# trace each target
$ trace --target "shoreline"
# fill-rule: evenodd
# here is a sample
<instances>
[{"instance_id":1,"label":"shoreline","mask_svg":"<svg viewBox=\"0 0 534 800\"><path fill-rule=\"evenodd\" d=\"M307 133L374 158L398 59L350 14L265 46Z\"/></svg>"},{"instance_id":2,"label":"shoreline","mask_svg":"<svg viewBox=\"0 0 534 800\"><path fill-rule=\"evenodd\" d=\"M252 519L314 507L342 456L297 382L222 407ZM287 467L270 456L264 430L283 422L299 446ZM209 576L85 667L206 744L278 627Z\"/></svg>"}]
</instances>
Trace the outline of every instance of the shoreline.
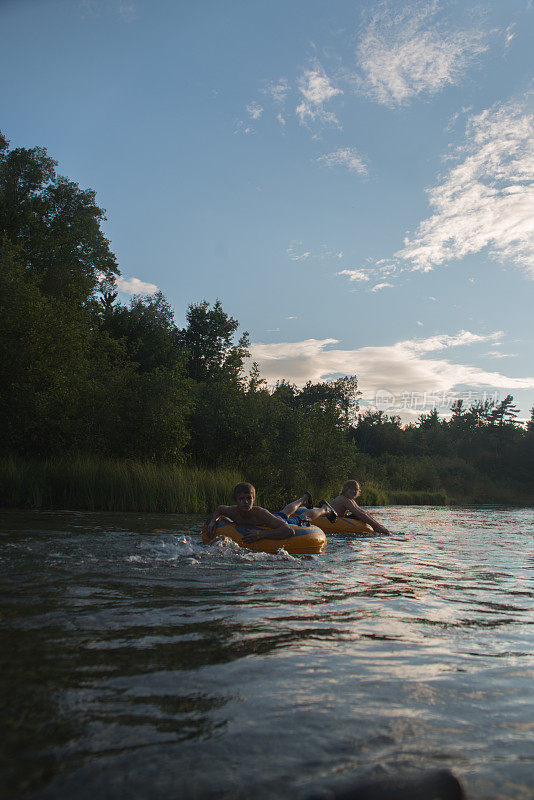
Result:
<instances>
[{"instance_id":1,"label":"shoreline","mask_svg":"<svg viewBox=\"0 0 534 800\"><path fill-rule=\"evenodd\" d=\"M241 471L223 468L210 469L194 466L97 458L93 456L71 456L58 459L28 459L9 457L0 458L0 508L7 509L92 511L199 514L210 513L216 506L230 502L233 486L244 478ZM359 504L363 507L408 506L472 506L478 508L497 505L523 507L534 506L534 496L507 486L495 488L488 480L488 487L475 486L473 493L460 496L448 493L445 488L436 491L384 489L378 482L369 480L364 483ZM258 504L273 508L278 507L280 496L298 496L299 489L287 490L277 486L275 493L261 491L262 477L250 476L258 485ZM315 497L332 496L337 487L330 484L311 488Z\"/></svg>"}]
</instances>

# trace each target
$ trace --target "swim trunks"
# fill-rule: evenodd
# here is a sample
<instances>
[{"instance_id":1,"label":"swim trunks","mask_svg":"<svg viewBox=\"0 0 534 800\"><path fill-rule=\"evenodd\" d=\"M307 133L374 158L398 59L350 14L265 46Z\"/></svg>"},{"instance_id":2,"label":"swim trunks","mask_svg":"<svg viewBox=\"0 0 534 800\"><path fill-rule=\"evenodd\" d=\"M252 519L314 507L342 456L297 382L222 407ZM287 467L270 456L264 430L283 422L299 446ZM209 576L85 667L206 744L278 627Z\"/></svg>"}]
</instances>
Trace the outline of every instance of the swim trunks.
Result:
<instances>
[{"instance_id":1,"label":"swim trunks","mask_svg":"<svg viewBox=\"0 0 534 800\"><path fill-rule=\"evenodd\" d=\"M274 513L274 516L281 518L289 524L298 526L309 527L310 523L308 520L302 519L298 512L301 510L299 509L295 515L289 517L282 511Z\"/></svg>"}]
</instances>

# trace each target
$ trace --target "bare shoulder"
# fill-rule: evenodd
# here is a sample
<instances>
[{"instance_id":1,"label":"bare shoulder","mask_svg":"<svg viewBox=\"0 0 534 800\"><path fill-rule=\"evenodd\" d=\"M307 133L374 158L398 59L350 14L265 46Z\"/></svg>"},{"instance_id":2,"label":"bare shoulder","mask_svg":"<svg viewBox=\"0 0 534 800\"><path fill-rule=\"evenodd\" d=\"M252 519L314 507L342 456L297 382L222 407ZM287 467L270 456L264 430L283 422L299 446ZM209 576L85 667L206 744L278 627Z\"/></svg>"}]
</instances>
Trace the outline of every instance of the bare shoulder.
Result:
<instances>
[{"instance_id":1,"label":"bare shoulder","mask_svg":"<svg viewBox=\"0 0 534 800\"><path fill-rule=\"evenodd\" d=\"M332 502L331 504L335 511L339 513L345 510L349 507L347 499L342 495L338 495Z\"/></svg>"},{"instance_id":2,"label":"bare shoulder","mask_svg":"<svg viewBox=\"0 0 534 800\"><path fill-rule=\"evenodd\" d=\"M227 516L235 521L235 517L238 509L236 505L230 506L221 505L216 509L220 515Z\"/></svg>"}]
</instances>

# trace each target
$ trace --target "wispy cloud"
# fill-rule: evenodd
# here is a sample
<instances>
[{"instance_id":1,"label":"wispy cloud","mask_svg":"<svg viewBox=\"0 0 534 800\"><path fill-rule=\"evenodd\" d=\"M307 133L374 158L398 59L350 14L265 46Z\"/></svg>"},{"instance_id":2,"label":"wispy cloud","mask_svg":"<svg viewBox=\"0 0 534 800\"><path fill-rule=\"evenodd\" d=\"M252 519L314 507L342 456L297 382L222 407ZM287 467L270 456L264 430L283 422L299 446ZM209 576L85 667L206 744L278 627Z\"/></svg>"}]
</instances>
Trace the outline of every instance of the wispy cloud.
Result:
<instances>
[{"instance_id":1,"label":"wispy cloud","mask_svg":"<svg viewBox=\"0 0 534 800\"><path fill-rule=\"evenodd\" d=\"M415 353L434 352L444 350L453 347L463 346L486 342L490 341L496 344L503 335L503 331L498 331L483 335L462 330L456 335L442 334L422 339L418 339L408 340L401 343L405 348L411 350Z\"/></svg>"},{"instance_id":2,"label":"wispy cloud","mask_svg":"<svg viewBox=\"0 0 534 800\"><path fill-rule=\"evenodd\" d=\"M507 28L505 32L505 51L509 48L512 42L516 35L514 31L515 23L511 23Z\"/></svg>"},{"instance_id":3,"label":"wispy cloud","mask_svg":"<svg viewBox=\"0 0 534 800\"><path fill-rule=\"evenodd\" d=\"M371 288L371 292L376 292L381 290L385 288L393 288L393 284L392 284L388 282L383 282L377 284Z\"/></svg>"},{"instance_id":4,"label":"wispy cloud","mask_svg":"<svg viewBox=\"0 0 534 800\"><path fill-rule=\"evenodd\" d=\"M427 271L442 263L487 249L491 257L502 262L508 261L523 269L529 278L534 278L534 114L527 111L524 103L510 103L496 106L470 118L467 123L465 141L454 154L455 164L438 184L429 190L429 202L436 212L420 224L414 235L406 238L404 247L395 254L397 258L410 264L413 269Z\"/></svg>"},{"instance_id":5,"label":"wispy cloud","mask_svg":"<svg viewBox=\"0 0 534 800\"><path fill-rule=\"evenodd\" d=\"M350 268L339 271L335 275L346 276L350 282L364 282L370 280L370 276L366 273L364 269L354 269Z\"/></svg>"},{"instance_id":6,"label":"wispy cloud","mask_svg":"<svg viewBox=\"0 0 534 800\"><path fill-rule=\"evenodd\" d=\"M363 76L357 77L357 88L380 103L390 106L405 104L420 94L435 94L448 85L458 83L470 63L487 49L488 34L480 26L462 30L450 26L439 18L439 1L413 3L400 10L393 3L385 2L375 6L363 29L357 49L357 61Z\"/></svg>"},{"instance_id":7,"label":"wispy cloud","mask_svg":"<svg viewBox=\"0 0 534 800\"><path fill-rule=\"evenodd\" d=\"M251 118L255 120L259 119L262 115L263 111L263 107L256 102L251 102L246 108L248 113Z\"/></svg>"},{"instance_id":8,"label":"wispy cloud","mask_svg":"<svg viewBox=\"0 0 534 800\"><path fill-rule=\"evenodd\" d=\"M489 356L495 358L512 358L517 357L517 354L513 353L503 353L499 351L489 351L483 355Z\"/></svg>"},{"instance_id":9,"label":"wispy cloud","mask_svg":"<svg viewBox=\"0 0 534 800\"><path fill-rule=\"evenodd\" d=\"M394 284L389 281L396 276L399 271L399 266L391 259L382 259L375 261L368 259L366 265L362 267L352 267L344 269L336 273L336 275L347 278L351 282L376 281L375 285L368 290L372 292L376 292L386 288L393 288Z\"/></svg>"},{"instance_id":10,"label":"wispy cloud","mask_svg":"<svg viewBox=\"0 0 534 800\"><path fill-rule=\"evenodd\" d=\"M120 275L116 280L117 288L122 292L129 295L144 294L151 294L159 290L157 285L143 281L135 277L131 277L127 278Z\"/></svg>"},{"instance_id":11,"label":"wispy cloud","mask_svg":"<svg viewBox=\"0 0 534 800\"><path fill-rule=\"evenodd\" d=\"M333 86L329 78L321 65L316 63L313 68L304 70L298 80L298 88L303 98L296 108L296 114L301 124L306 125L315 122L330 123L340 127L338 119L335 115L324 108L325 103L338 95L343 94L342 90Z\"/></svg>"},{"instance_id":12,"label":"wispy cloud","mask_svg":"<svg viewBox=\"0 0 534 800\"><path fill-rule=\"evenodd\" d=\"M344 148L339 148L333 152L319 156L316 161L330 167L335 166L346 166L351 171L364 176L368 174L368 169L363 158L354 147L346 147Z\"/></svg>"},{"instance_id":13,"label":"wispy cloud","mask_svg":"<svg viewBox=\"0 0 534 800\"><path fill-rule=\"evenodd\" d=\"M359 386L365 396L372 397L378 389L385 389L397 395L403 392L437 392L450 391L459 386L484 387L509 390L534 388L534 377L510 377L498 372L490 372L467 364L455 363L449 358L428 357L438 352L445 354L452 348L493 341L501 336L501 331L484 335L461 331L454 335L445 335L401 341L389 346L342 349L334 347L339 341L331 338L319 340L311 339L298 342L285 342L269 344L255 343L251 346L251 358L258 362L262 373L270 384L284 378L302 385L308 380L316 381L340 374L357 374Z\"/></svg>"},{"instance_id":14,"label":"wispy cloud","mask_svg":"<svg viewBox=\"0 0 534 800\"><path fill-rule=\"evenodd\" d=\"M136 4L131 0L80 0L79 4L84 14L99 15L102 13L116 13L126 22L130 22L138 18Z\"/></svg>"},{"instance_id":15,"label":"wispy cloud","mask_svg":"<svg viewBox=\"0 0 534 800\"><path fill-rule=\"evenodd\" d=\"M277 105L283 105L289 92L290 92L291 88L288 82L284 77L275 82L271 82L264 88L260 90L263 94L269 95Z\"/></svg>"},{"instance_id":16,"label":"wispy cloud","mask_svg":"<svg viewBox=\"0 0 534 800\"><path fill-rule=\"evenodd\" d=\"M118 6L118 10L119 14L125 21L129 22L133 20L137 17L136 5L132 2L127 2L127 0L119 0Z\"/></svg>"},{"instance_id":17,"label":"wispy cloud","mask_svg":"<svg viewBox=\"0 0 534 800\"><path fill-rule=\"evenodd\" d=\"M236 120L235 125L234 134L241 134L248 135L255 134L255 129L250 125L242 120Z\"/></svg>"},{"instance_id":18,"label":"wispy cloud","mask_svg":"<svg viewBox=\"0 0 534 800\"><path fill-rule=\"evenodd\" d=\"M303 250L303 243L300 241L292 241L286 250L286 252L290 259L294 261L302 261L308 259L311 255L310 251Z\"/></svg>"},{"instance_id":19,"label":"wispy cloud","mask_svg":"<svg viewBox=\"0 0 534 800\"><path fill-rule=\"evenodd\" d=\"M304 260L310 258L322 260L337 259L343 258L343 252L339 250L330 248L326 245L322 245L315 251L305 249L303 241L293 240L286 249L287 254L291 260L298 261Z\"/></svg>"}]
</instances>

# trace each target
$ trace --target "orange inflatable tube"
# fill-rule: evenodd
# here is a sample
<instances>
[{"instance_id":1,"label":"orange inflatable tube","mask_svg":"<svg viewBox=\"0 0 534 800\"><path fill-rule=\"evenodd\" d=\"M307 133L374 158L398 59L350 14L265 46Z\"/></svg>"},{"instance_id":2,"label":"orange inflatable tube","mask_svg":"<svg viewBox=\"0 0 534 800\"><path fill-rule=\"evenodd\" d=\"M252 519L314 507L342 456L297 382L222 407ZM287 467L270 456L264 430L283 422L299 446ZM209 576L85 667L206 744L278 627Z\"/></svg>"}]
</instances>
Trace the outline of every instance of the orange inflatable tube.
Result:
<instances>
[{"instance_id":1,"label":"orange inflatable tube","mask_svg":"<svg viewBox=\"0 0 534 800\"><path fill-rule=\"evenodd\" d=\"M345 517L338 517L335 522L331 522L324 516L314 520L314 525L321 529L324 533L344 533L363 534L374 533L373 528L368 524L359 520Z\"/></svg>"},{"instance_id":2,"label":"orange inflatable tube","mask_svg":"<svg viewBox=\"0 0 534 800\"><path fill-rule=\"evenodd\" d=\"M296 526L290 525L295 535L284 539L274 539L266 538L245 544L242 537L244 533L251 530L258 531L270 529L262 527L238 525L222 520L218 520L214 537L209 539L207 531L207 523L202 530L202 539L204 543L209 543L220 537L230 538L241 547L259 552L275 553L282 549L291 554L320 554L326 549L326 536L324 532L314 525L307 527Z\"/></svg>"}]
</instances>

